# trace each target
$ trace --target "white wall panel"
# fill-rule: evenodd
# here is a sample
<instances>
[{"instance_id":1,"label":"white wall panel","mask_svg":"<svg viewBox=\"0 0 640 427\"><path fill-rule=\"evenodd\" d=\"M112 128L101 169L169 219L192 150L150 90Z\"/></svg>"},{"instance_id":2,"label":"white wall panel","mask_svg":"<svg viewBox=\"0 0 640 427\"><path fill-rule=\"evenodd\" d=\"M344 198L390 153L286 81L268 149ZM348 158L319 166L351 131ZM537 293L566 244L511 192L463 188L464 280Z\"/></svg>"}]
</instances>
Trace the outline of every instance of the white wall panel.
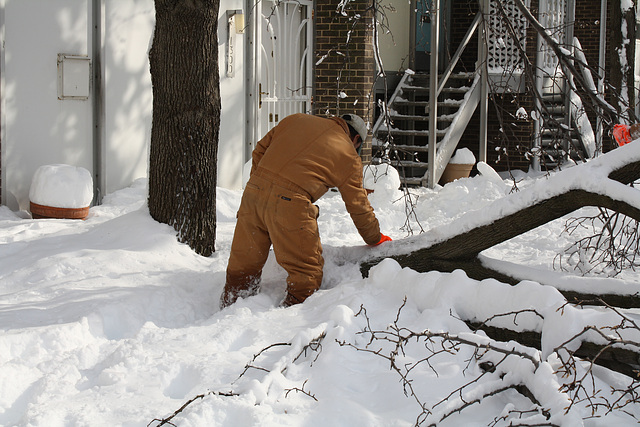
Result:
<instances>
[{"instance_id":1,"label":"white wall panel","mask_svg":"<svg viewBox=\"0 0 640 427\"><path fill-rule=\"evenodd\" d=\"M44 164L64 163L92 169L92 127L91 102L87 100L59 100L57 94L57 54L61 53L88 55L88 0L5 0L4 92L4 138L2 142L3 203L15 210L28 208L28 194L32 176L38 167Z\"/></svg>"}]
</instances>

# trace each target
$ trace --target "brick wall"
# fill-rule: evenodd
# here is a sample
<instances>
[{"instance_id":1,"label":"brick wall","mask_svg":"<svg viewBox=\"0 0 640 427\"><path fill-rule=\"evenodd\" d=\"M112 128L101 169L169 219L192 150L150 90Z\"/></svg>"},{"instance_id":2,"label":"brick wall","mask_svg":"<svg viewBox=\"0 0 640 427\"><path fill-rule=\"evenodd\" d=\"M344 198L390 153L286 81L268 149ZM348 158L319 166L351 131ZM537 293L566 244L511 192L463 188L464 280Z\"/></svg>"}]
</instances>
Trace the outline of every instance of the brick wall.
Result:
<instances>
[{"instance_id":1,"label":"brick wall","mask_svg":"<svg viewBox=\"0 0 640 427\"><path fill-rule=\"evenodd\" d=\"M369 0L352 0L342 14L338 7L340 2L336 0L316 2L315 17L315 76L313 110L314 114L331 116L352 113L358 114L373 126L373 90L375 74L375 65L373 52L372 33L370 26L373 14ZM362 151L363 161L369 161L371 157L371 143L369 138Z\"/></svg>"}]
</instances>

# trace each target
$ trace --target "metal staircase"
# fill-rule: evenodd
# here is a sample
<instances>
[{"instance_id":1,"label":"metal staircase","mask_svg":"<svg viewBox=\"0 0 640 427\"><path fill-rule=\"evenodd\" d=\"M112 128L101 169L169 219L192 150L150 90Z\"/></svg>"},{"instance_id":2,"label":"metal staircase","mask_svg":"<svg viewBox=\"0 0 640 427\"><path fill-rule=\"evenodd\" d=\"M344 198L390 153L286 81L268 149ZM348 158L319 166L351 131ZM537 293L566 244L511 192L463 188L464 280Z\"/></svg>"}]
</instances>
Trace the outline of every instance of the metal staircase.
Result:
<instances>
[{"instance_id":1,"label":"metal staircase","mask_svg":"<svg viewBox=\"0 0 640 427\"><path fill-rule=\"evenodd\" d=\"M403 184L411 186L427 186L429 139L430 103L429 74L406 73L398 85L394 93L373 128L372 151L375 159L388 162L398 169ZM479 77L474 73L461 73L450 75L439 92L437 103L436 156L435 155L436 182L439 180L479 102Z\"/></svg>"},{"instance_id":2,"label":"metal staircase","mask_svg":"<svg viewBox=\"0 0 640 427\"><path fill-rule=\"evenodd\" d=\"M372 146L374 160L387 162L397 168L404 185L433 187L440 179L462 136L467 125L480 101L482 92L486 98L487 76L476 73L453 73L463 52L473 37L478 32L478 64L486 62L486 46L482 32L478 30L483 19L483 14L479 10L442 75L428 75L407 71L396 88L386 105L382 105L382 111L372 130L373 137ZM432 18L432 40L436 40L436 44L431 48L434 52L438 51L438 8L431 10ZM480 137L480 158L486 158L486 128L481 122ZM437 55L431 55L430 70L438 70ZM486 101L481 108L485 114Z\"/></svg>"},{"instance_id":3,"label":"metal staircase","mask_svg":"<svg viewBox=\"0 0 640 427\"><path fill-rule=\"evenodd\" d=\"M575 119L575 111L567 111L576 109L574 105L567 103L565 93L542 93L542 104L540 108L541 124L539 135L541 154L541 167L548 170L553 169L560 166L569 159L575 162L581 162L591 157L582 139L582 132L578 132L578 126Z\"/></svg>"}]
</instances>

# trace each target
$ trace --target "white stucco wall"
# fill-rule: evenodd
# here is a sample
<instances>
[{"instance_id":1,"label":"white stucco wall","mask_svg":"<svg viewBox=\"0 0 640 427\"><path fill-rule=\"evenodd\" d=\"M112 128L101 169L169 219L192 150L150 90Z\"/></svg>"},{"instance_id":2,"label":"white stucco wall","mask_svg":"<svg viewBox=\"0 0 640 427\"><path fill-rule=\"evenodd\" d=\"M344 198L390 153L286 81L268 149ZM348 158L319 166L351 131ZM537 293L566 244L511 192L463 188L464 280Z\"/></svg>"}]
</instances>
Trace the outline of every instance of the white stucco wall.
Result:
<instances>
[{"instance_id":1,"label":"white stucco wall","mask_svg":"<svg viewBox=\"0 0 640 427\"><path fill-rule=\"evenodd\" d=\"M89 100L59 100L57 96L57 53L64 53L92 56L92 0L0 0L4 15L2 85L2 203L14 210L29 208L28 194L33 174L43 164L63 163L86 168L93 174L93 86ZM137 178L147 176L152 116L152 90L148 58L155 21L154 0L106 0L104 4L104 36L102 49L104 94L102 168L104 195L128 186ZM220 81L222 112L218 150L218 186L239 190L242 184L242 167L244 163L245 78L244 69L245 35L235 35L235 53L236 71L233 77L226 76L227 30L227 10L243 10L243 0L222 0L218 24Z\"/></svg>"},{"instance_id":2,"label":"white stucco wall","mask_svg":"<svg viewBox=\"0 0 640 427\"><path fill-rule=\"evenodd\" d=\"M147 176L153 100L148 55L151 46L155 20L154 0L107 0L105 4L105 40L104 55L105 75L105 132L104 163L107 194L131 184L136 178ZM218 149L218 186L237 189L241 187L244 105L244 80L243 63L244 35L236 35L235 55L236 67L235 77L226 77L226 49L227 27L226 9L239 10L243 8L242 0L221 1L218 24L220 83L222 102L222 116Z\"/></svg>"},{"instance_id":3,"label":"white stucco wall","mask_svg":"<svg viewBox=\"0 0 640 427\"><path fill-rule=\"evenodd\" d=\"M88 0L5 0L3 89L3 98L2 171L3 203L14 210L28 208L28 193L32 177L37 168L44 164L66 163L92 170L92 116L89 101L73 100L59 100L57 94L57 53L90 55L88 40Z\"/></svg>"},{"instance_id":4,"label":"white stucco wall","mask_svg":"<svg viewBox=\"0 0 640 427\"><path fill-rule=\"evenodd\" d=\"M153 0L106 0L105 4L104 17L104 46L103 51L104 81L104 129L103 166L105 195L128 186L136 179L147 175L152 116L152 90L148 54L155 23L155 9Z\"/></svg>"},{"instance_id":5,"label":"white stucco wall","mask_svg":"<svg viewBox=\"0 0 640 427\"><path fill-rule=\"evenodd\" d=\"M381 9L386 14L389 31L387 34L381 26L380 29L379 40L380 54L385 70L392 71L398 71L401 67L408 68L409 66L410 18L411 6L409 0L383 0L381 3Z\"/></svg>"},{"instance_id":6,"label":"white stucco wall","mask_svg":"<svg viewBox=\"0 0 640 427\"><path fill-rule=\"evenodd\" d=\"M242 168L245 161L243 145L245 139L244 134L245 84L244 55L246 34L235 34L235 53L234 58L236 65L235 75L231 77L226 76L227 28L226 10L243 10L243 0L222 0L220 7L218 25L218 39L220 79L220 88L222 104L222 118L220 126L218 153L218 186L231 189L240 189L242 185Z\"/></svg>"}]
</instances>

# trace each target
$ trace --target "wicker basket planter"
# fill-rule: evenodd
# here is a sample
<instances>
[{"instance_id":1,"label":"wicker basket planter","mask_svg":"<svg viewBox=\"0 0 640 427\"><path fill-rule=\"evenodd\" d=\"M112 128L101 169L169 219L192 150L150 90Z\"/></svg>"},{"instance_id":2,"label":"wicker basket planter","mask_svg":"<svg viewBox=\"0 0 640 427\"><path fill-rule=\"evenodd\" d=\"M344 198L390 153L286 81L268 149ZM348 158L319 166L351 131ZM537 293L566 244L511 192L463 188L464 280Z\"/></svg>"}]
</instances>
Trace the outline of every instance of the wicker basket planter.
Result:
<instances>
[{"instance_id":1,"label":"wicker basket planter","mask_svg":"<svg viewBox=\"0 0 640 427\"><path fill-rule=\"evenodd\" d=\"M34 174L29 195L31 216L35 219L49 218L54 219L86 219L89 214L90 207L93 197L93 184L91 174L85 168L61 164L39 166Z\"/></svg>"},{"instance_id":2,"label":"wicker basket planter","mask_svg":"<svg viewBox=\"0 0 640 427\"><path fill-rule=\"evenodd\" d=\"M30 209L33 219L44 219L48 218L57 219L86 219L89 213L89 206L81 208L63 208L41 205L31 202L30 203Z\"/></svg>"}]
</instances>

